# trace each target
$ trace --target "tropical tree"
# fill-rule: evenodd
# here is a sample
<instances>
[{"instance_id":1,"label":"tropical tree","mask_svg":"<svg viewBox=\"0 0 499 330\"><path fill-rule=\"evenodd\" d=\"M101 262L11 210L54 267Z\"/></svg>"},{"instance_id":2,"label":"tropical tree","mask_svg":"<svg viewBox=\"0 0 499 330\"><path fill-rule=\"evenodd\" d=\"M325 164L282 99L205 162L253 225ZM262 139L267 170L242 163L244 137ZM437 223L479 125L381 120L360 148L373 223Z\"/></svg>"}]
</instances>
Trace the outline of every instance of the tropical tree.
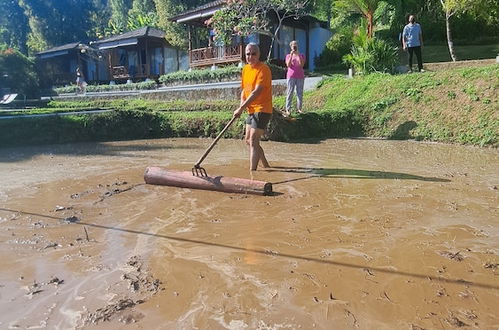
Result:
<instances>
[{"instance_id":1,"label":"tropical tree","mask_svg":"<svg viewBox=\"0 0 499 330\"><path fill-rule=\"evenodd\" d=\"M146 26L158 27L158 16L156 12L156 8L153 0L133 0L132 7L128 13L127 30L133 30Z\"/></svg>"},{"instance_id":2,"label":"tropical tree","mask_svg":"<svg viewBox=\"0 0 499 330\"><path fill-rule=\"evenodd\" d=\"M2 0L0 3L0 21L0 44L4 44L9 47L17 49L26 56L27 54L27 48L26 44L29 32L28 19L24 13L24 11L20 6L18 0Z\"/></svg>"},{"instance_id":3,"label":"tropical tree","mask_svg":"<svg viewBox=\"0 0 499 330\"><path fill-rule=\"evenodd\" d=\"M449 51L452 61L456 61L457 59L454 49L453 38L451 28L450 19L454 16L465 13L471 13L478 17L484 18L490 22L495 24L499 23L498 20L499 4L497 0L486 0L482 1L470 0L440 0L441 7L445 15L447 42Z\"/></svg>"},{"instance_id":4,"label":"tropical tree","mask_svg":"<svg viewBox=\"0 0 499 330\"><path fill-rule=\"evenodd\" d=\"M23 94L28 97L35 97L38 91L38 76L37 76L33 59L29 58L17 51L11 48L0 47L0 84L2 88L8 88L13 92Z\"/></svg>"},{"instance_id":5,"label":"tropical tree","mask_svg":"<svg viewBox=\"0 0 499 330\"><path fill-rule=\"evenodd\" d=\"M367 32L367 21L363 19L358 31L353 38L353 45L350 54L345 55L343 58L344 63L349 65L354 68L357 73L366 74L374 72L391 72L398 61L398 49L385 41L377 38L370 37Z\"/></svg>"},{"instance_id":6,"label":"tropical tree","mask_svg":"<svg viewBox=\"0 0 499 330\"><path fill-rule=\"evenodd\" d=\"M186 47L188 38L186 28L182 25L172 22L170 18L182 12L210 2L212 0L154 0L156 7L156 11L158 15L158 27L165 31L165 37L170 44L180 47Z\"/></svg>"},{"instance_id":7,"label":"tropical tree","mask_svg":"<svg viewBox=\"0 0 499 330\"><path fill-rule=\"evenodd\" d=\"M127 30L128 17L128 13L132 5L131 0L109 0L109 4L111 12L111 15L109 23L109 29L108 34L118 34L123 32Z\"/></svg>"},{"instance_id":8,"label":"tropical tree","mask_svg":"<svg viewBox=\"0 0 499 330\"><path fill-rule=\"evenodd\" d=\"M93 8L90 14L91 29L88 33L89 37L96 38L100 39L104 37L109 28L109 23L111 16L111 9L108 0L93 0Z\"/></svg>"},{"instance_id":9,"label":"tropical tree","mask_svg":"<svg viewBox=\"0 0 499 330\"><path fill-rule=\"evenodd\" d=\"M356 12L362 15L366 19L367 23L367 35L370 39L373 35L374 27L374 21L375 13L381 1L382 0L337 0L334 5L338 10L343 11L351 11Z\"/></svg>"},{"instance_id":10,"label":"tropical tree","mask_svg":"<svg viewBox=\"0 0 499 330\"><path fill-rule=\"evenodd\" d=\"M93 8L92 0L82 0L78 1L72 0L60 0L56 1L48 0L19 0L19 4L24 10L29 20L30 32L27 43L30 49L34 51L39 51L51 47L88 38L88 32L91 28L90 14Z\"/></svg>"}]
</instances>

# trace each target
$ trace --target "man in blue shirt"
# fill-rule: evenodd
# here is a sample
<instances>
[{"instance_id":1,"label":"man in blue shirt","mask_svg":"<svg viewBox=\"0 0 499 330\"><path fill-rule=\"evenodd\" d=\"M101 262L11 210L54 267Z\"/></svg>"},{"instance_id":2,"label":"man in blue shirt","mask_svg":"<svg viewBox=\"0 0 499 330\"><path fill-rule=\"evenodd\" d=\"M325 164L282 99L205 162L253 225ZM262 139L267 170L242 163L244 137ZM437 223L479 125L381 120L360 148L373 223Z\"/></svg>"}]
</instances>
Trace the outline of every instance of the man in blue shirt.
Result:
<instances>
[{"instance_id":1,"label":"man in blue shirt","mask_svg":"<svg viewBox=\"0 0 499 330\"><path fill-rule=\"evenodd\" d=\"M413 54L415 53L417 58L418 66L418 71L420 72L424 71L423 69L421 49L423 43L421 26L415 22L415 15L410 15L408 20L409 22L403 29L402 37L403 49L408 51L408 57L409 69L412 73L412 66Z\"/></svg>"}]
</instances>

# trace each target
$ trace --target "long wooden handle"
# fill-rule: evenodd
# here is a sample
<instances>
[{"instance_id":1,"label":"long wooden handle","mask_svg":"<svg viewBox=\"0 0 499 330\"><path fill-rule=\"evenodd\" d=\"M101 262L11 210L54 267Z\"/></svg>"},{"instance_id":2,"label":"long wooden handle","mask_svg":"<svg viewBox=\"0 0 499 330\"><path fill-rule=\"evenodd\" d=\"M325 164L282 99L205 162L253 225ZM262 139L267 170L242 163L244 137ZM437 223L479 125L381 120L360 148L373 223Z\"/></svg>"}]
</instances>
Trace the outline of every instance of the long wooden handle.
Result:
<instances>
[{"instance_id":1,"label":"long wooden handle","mask_svg":"<svg viewBox=\"0 0 499 330\"><path fill-rule=\"evenodd\" d=\"M232 117L232 119L230 120L219 134L207 149L205 152L199 159L194 166L195 168L199 168L202 162L213 148L225 132L232 124L237 118L236 117Z\"/></svg>"}]
</instances>

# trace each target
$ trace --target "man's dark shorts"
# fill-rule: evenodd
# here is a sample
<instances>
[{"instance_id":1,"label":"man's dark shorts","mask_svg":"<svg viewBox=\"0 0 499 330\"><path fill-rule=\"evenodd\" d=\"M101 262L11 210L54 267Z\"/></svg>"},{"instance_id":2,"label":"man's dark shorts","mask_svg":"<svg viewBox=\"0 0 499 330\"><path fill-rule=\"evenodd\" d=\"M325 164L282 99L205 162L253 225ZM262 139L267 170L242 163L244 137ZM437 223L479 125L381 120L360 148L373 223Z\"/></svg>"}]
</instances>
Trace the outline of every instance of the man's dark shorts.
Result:
<instances>
[{"instance_id":1,"label":"man's dark shorts","mask_svg":"<svg viewBox=\"0 0 499 330\"><path fill-rule=\"evenodd\" d=\"M261 112L256 112L254 113L249 115L247 119L246 120L246 124L251 126L251 128L257 129L256 128L265 130L273 114Z\"/></svg>"}]
</instances>

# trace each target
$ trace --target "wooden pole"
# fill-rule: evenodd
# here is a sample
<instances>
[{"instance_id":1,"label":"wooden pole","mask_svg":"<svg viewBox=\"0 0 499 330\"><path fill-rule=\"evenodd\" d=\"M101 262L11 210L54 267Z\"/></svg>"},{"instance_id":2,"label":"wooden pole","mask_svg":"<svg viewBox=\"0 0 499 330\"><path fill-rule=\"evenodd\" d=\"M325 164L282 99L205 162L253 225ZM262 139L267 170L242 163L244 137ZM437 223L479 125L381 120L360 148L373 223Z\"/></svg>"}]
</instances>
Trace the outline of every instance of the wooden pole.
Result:
<instances>
[{"instance_id":1,"label":"wooden pole","mask_svg":"<svg viewBox=\"0 0 499 330\"><path fill-rule=\"evenodd\" d=\"M219 176L194 176L192 172L186 171L183 172L167 170L159 167L148 167L145 172L144 177L145 182L148 184L162 185L205 190L218 191L232 193L238 193L262 195L268 195L272 194L272 184L267 182L238 178Z\"/></svg>"}]
</instances>

